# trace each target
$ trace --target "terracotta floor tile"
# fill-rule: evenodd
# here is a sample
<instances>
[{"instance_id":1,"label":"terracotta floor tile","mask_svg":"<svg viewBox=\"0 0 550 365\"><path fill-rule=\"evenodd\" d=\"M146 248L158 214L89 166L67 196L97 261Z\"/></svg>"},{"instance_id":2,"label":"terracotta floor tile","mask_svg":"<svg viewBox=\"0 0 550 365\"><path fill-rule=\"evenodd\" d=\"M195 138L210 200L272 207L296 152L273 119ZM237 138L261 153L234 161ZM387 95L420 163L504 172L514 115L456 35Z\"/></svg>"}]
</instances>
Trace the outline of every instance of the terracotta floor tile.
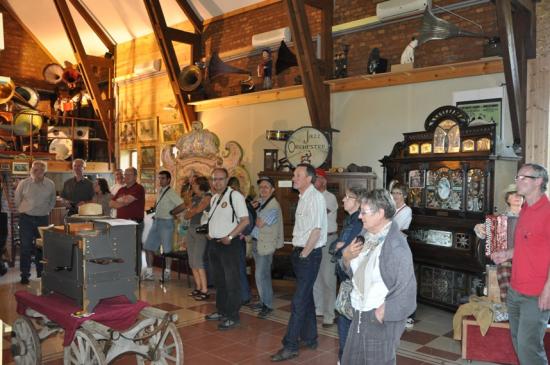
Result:
<instances>
[{"instance_id":1,"label":"terracotta floor tile","mask_svg":"<svg viewBox=\"0 0 550 365\"><path fill-rule=\"evenodd\" d=\"M431 334L419 331L413 330L409 331L405 331L403 334L401 338L402 340L418 344L424 345L428 343L438 337L438 336Z\"/></svg>"},{"instance_id":2,"label":"terracotta floor tile","mask_svg":"<svg viewBox=\"0 0 550 365\"><path fill-rule=\"evenodd\" d=\"M327 351L331 351L335 349L338 349L339 345L339 343L338 338L331 337L324 335L319 335L318 338L318 349L320 350Z\"/></svg>"},{"instance_id":3,"label":"terracotta floor tile","mask_svg":"<svg viewBox=\"0 0 550 365\"><path fill-rule=\"evenodd\" d=\"M187 309L199 312L205 314L205 315L216 311L216 308L215 303L204 303L197 305L188 307Z\"/></svg>"},{"instance_id":4,"label":"terracotta floor tile","mask_svg":"<svg viewBox=\"0 0 550 365\"><path fill-rule=\"evenodd\" d=\"M423 365L427 364L425 362L409 358L403 356L397 355L397 364L402 365Z\"/></svg>"},{"instance_id":5,"label":"terracotta floor tile","mask_svg":"<svg viewBox=\"0 0 550 365\"><path fill-rule=\"evenodd\" d=\"M194 344L190 343L186 343L184 340L183 344L184 352L184 357L186 358L188 357L197 355L204 352L203 349L197 348Z\"/></svg>"},{"instance_id":6,"label":"terracotta floor tile","mask_svg":"<svg viewBox=\"0 0 550 365\"><path fill-rule=\"evenodd\" d=\"M260 354L258 354L254 357L248 359L242 362L238 363L240 365L271 365L275 364L271 361L271 355L275 354L277 352L275 351L271 352L268 352ZM281 363L284 364L296 364L295 359L294 359Z\"/></svg>"},{"instance_id":7,"label":"terracotta floor tile","mask_svg":"<svg viewBox=\"0 0 550 365\"><path fill-rule=\"evenodd\" d=\"M169 312L172 312L177 310L182 309L182 307L168 303L161 303L153 305L153 307Z\"/></svg>"},{"instance_id":8,"label":"terracotta floor tile","mask_svg":"<svg viewBox=\"0 0 550 365\"><path fill-rule=\"evenodd\" d=\"M256 336L243 339L240 343L249 346L258 350L258 352L262 351L271 352L275 352L282 347L281 343L282 337L275 336L269 333L264 332Z\"/></svg>"},{"instance_id":9,"label":"terracotta floor tile","mask_svg":"<svg viewBox=\"0 0 550 365\"><path fill-rule=\"evenodd\" d=\"M255 357L258 349L238 343L236 343L225 347L210 351L209 353L216 356L220 357L232 363L238 363L247 360L247 359Z\"/></svg>"},{"instance_id":10,"label":"terracotta floor tile","mask_svg":"<svg viewBox=\"0 0 550 365\"><path fill-rule=\"evenodd\" d=\"M223 337L216 334L209 334L211 335L204 336L197 339L192 339L185 342L184 341L184 345L192 346L203 351L211 351L227 346L236 342L236 341L232 340L228 337Z\"/></svg>"},{"instance_id":11,"label":"terracotta floor tile","mask_svg":"<svg viewBox=\"0 0 550 365\"><path fill-rule=\"evenodd\" d=\"M431 347L423 346L416 351L419 352L432 355L433 355L450 360L454 361L459 360L461 356L458 354L436 349Z\"/></svg>"},{"instance_id":12,"label":"terracotta floor tile","mask_svg":"<svg viewBox=\"0 0 550 365\"><path fill-rule=\"evenodd\" d=\"M183 342L187 340L196 339L207 335L213 332L209 331L200 328L188 326L187 326L185 327L178 328L181 337Z\"/></svg>"},{"instance_id":13,"label":"terracotta floor tile","mask_svg":"<svg viewBox=\"0 0 550 365\"><path fill-rule=\"evenodd\" d=\"M307 357L307 353L301 352L299 358L297 359L306 360L298 363L308 365L334 365L338 362L338 357L337 353L331 352L323 352L319 353L314 356Z\"/></svg>"},{"instance_id":14,"label":"terracotta floor tile","mask_svg":"<svg viewBox=\"0 0 550 365\"><path fill-rule=\"evenodd\" d=\"M185 365L228 365L232 363L221 358L208 353L202 353L194 356L189 357L185 357L184 362Z\"/></svg>"}]
</instances>

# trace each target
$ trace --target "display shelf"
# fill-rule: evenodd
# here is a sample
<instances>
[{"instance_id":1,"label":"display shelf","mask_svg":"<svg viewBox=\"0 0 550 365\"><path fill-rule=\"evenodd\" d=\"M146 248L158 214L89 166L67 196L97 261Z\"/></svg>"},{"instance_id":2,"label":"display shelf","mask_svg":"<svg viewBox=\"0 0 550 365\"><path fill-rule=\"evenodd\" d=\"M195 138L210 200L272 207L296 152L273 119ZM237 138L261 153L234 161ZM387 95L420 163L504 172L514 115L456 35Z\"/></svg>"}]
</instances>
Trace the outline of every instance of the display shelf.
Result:
<instances>
[{"instance_id":1,"label":"display shelf","mask_svg":"<svg viewBox=\"0 0 550 365\"><path fill-rule=\"evenodd\" d=\"M361 75L340 79L328 80L324 83L329 85L331 92L340 92L407 84L484 75L504 72L503 63L500 57L478 60L407 70L408 71L391 72L373 75ZM187 103L194 106L196 112L201 112L206 110L241 106L300 98L304 97L304 91L302 85L298 85L244 94Z\"/></svg>"}]
</instances>

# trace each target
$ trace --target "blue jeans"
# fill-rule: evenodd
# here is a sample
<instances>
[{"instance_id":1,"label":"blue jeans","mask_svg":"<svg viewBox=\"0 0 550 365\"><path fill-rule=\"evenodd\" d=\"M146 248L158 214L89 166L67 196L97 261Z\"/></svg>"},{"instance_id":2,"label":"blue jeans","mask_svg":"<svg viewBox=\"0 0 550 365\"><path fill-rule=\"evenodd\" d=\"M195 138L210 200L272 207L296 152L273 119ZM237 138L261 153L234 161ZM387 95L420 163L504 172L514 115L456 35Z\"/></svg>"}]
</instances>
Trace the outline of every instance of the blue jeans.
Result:
<instances>
[{"instance_id":1,"label":"blue jeans","mask_svg":"<svg viewBox=\"0 0 550 365\"><path fill-rule=\"evenodd\" d=\"M521 365L539 365L548 364L543 340L550 315L550 310L540 311L538 304L538 297L524 295L514 290L510 286L507 296L507 304L508 308L510 329L513 345Z\"/></svg>"},{"instance_id":2,"label":"blue jeans","mask_svg":"<svg viewBox=\"0 0 550 365\"><path fill-rule=\"evenodd\" d=\"M339 349L338 356L339 360L341 360L348 335L350 326L351 326L352 321L344 316L340 314L338 314L337 319L337 324L339 339Z\"/></svg>"},{"instance_id":3,"label":"blue jeans","mask_svg":"<svg viewBox=\"0 0 550 365\"><path fill-rule=\"evenodd\" d=\"M21 242L20 255L20 264L21 278L29 278L30 276L31 258L34 250L35 258L35 263L37 275L41 275L43 267L42 263L40 262L42 258L42 250L35 247L34 239L39 237L39 233L37 227L42 226L48 226L49 222L49 218L48 215L44 216L32 216L22 213L19 219L19 233Z\"/></svg>"},{"instance_id":4,"label":"blue jeans","mask_svg":"<svg viewBox=\"0 0 550 365\"><path fill-rule=\"evenodd\" d=\"M313 296L313 286L319 271L322 255L321 248L315 249L304 260L299 257L301 251L295 248L291 255L291 261L296 278L296 288L291 305L291 313L286 334L282 342L285 349L292 351L298 351L300 340L309 346L317 342L317 328L315 308Z\"/></svg>"},{"instance_id":5,"label":"blue jeans","mask_svg":"<svg viewBox=\"0 0 550 365\"><path fill-rule=\"evenodd\" d=\"M255 279L257 288L259 293L260 301L266 306L273 309L273 293L271 273L272 262L273 258L273 254L265 255L259 255L257 251L257 247L254 243L253 254L255 262Z\"/></svg>"},{"instance_id":6,"label":"blue jeans","mask_svg":"<svg viewBox=\"0 0 550 365\"><path fill-rule=\"evenodd\" d=\"M172 251L173 243L173 235L175 226L173 218L167 219L158 219L154 218L151 229L142 248L148 251L154 252L158 252L161 244L163 248L163 253L168 253Z\"/></svg>"},{"instance_id":7,"label":"blue jeans","mask_svg":"<svg viewBox=\"0 0 550 365\"><path fill-rule=\"evenodd\" d=\"M239 263L241 290L241 301L246 302L250 301L251 297L251 293L247 275L246 270L246 242L239 239L240 250L239 255Z\"/></svg>"}]
</instances>

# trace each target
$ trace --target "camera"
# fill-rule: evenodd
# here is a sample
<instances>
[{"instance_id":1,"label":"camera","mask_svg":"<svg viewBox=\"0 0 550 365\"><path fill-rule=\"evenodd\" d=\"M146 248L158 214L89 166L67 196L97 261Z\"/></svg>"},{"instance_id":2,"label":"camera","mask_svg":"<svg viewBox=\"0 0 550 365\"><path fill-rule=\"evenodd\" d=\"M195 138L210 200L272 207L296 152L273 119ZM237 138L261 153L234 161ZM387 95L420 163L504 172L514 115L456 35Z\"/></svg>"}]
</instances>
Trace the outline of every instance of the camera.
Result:
<instances>
[{"instance_id":1,"label":"camera","mask_svg":"<svg viewBox=\"0 0 550 365\"><path fill-rule=\"evenodd\" d=\"M208 228L208 224L204 224L195 228L196 233L201 234L208 234L209 229Z\"/></svg>"},{"instance_id":2,"label":"camera","mask_svg":"<svg viewBox=\"0 0 550 365\"><path fill-rule=\"evenodd\" d=\"M146 214L151 214L155 213L155 208L153 207L151 208L147 210L146 209Z\"/></svg>"}]
</instances>

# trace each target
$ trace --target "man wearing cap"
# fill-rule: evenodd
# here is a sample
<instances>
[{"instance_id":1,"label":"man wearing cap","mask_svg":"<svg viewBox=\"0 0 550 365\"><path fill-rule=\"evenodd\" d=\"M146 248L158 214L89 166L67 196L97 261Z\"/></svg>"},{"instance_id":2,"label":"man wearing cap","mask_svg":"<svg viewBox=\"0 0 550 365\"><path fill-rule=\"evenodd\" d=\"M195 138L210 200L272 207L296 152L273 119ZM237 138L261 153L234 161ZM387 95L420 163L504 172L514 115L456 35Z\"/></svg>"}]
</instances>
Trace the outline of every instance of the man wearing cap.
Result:
<instances>
[{"instance_id":1,"label":"man wearing cap","mask_svg":"<svg viewBox=\"0 0 550 365\"><path fill-rule=\"evenodd\" d=\"M326 173L323 169L317 168L316 173L315 187L323 196L326 202L327 226L327 243L322 250L322 259L318 275L313 288L313 292L316 311L316 315L323 316L323 328L329 327L333 324L335 316L335 311L336 290L337 282L335 272L335 263L331 263L331 256L328 251L331 243L337 240L337 215L338 203L335 195L327 190L327 178Z\"/></svg>"},{"instance_id":2,"label":"man wearing cap","mask_svg":"<svg viewBox=\"0 0 550 365\"><path fill-rule=\"evenodd\" d=\"M295 215L295 222L292 243L294 247L291 258L293 269L296 276L296 287L291 306L291 314L288 324L287 331L282 342L284 347L270 357L273 362L284 361L298 356L298 351L300 344L313 349L317 348L317 327L313 294L313 285L318 274L322 256L322 247L326 245L327 229L327 223L326 204L322 194L313 185L316 177L315 170L310 164L299 164L294 171L293 179L293 185L300 193Z\"/></svg>"},{"instance_id":3,"label":"man wearing cap","mask_svg":"<svg viewBox=\"0 0 550 365\"><path fill-rule=\"evenodd\" d=\"M283 221L281 208L277 200L274 195L274 181L269 177L265 176L261 176L257 182L258 186L260 199L254 205L257 212L257 216L254 228L251 233L253 241L253 255L255 262L255 279L257 288L259 293L260 301L256 307L260 311L258 317L263 318L267 317L273 310L273 293L271 277L271 266L273 258L273 254L276 249L283 247L284 243Z\"/></svg>"},{"instance_id":4,"label":"man wearing cap","mask_svg":"<svg viewBox=\"0 0 550 365\"><path fill-rule=\"evenodd\" d=\"M493 253L490 258L497 264L513 259L511 280L507 298L511 338L520 363L532 365L548 364L543 341L550 315L550 223L550 202L545 193L548 182L548 172L542 165L528 163L522 166L516 176L517 193L524 196L525 202L521 210L515 231L513 248Z\"/></svg>"}]
</instances>

